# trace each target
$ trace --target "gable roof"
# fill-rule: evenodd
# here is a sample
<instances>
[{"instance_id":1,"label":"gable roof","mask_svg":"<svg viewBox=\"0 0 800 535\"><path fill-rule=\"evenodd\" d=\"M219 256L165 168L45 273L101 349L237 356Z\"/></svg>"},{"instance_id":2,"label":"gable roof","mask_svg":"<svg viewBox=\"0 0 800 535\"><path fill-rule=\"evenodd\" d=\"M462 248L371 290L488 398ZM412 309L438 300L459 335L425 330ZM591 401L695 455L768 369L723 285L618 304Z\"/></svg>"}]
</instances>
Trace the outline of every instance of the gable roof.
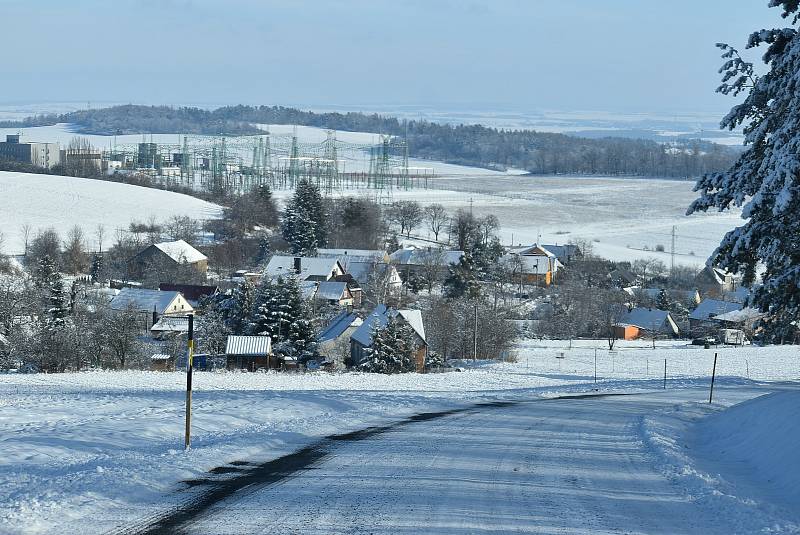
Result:
<instances>
[{"instance_id":1,"label":"gable roof","mask_svg":"<svg viewBox=\"0 0 800 535\"><path fill-rule=\"evenodd\" d=\"M621 324L633 325L643 330L661 330L668 323L670 330L678 331L673 328L674 323L671 319L670 312L654 308L637 307L628 312L619 322Z\"/></svg>"},{"instance_id":2,"label":"gable roof","mask_svg":"<svg viewBox=\"0 0 800 535\"><path fill-rule=\"evenodd\" d=\"M199 262L207 259L207 257L185 241L181 239L176 241L157 243L152 245L164 253L176 262L180 263L184 262L191 263Z\"/></svg>"},{"instance_id":3,"label":"gable roof","mask_svg":"<svg viewBox=\"0 0 800 535\"><path fill-rule=\"evenodd\" d=\"M351 262L385 262L388 258L386 251L380 250L352 249L336 248L325 248L316 250L319 258L337 258L344 267Z\"/></svg>"},{"instance_id":4,"label":"gable roof","mask_svg":"<svg viewBox=\"0 0 800 535\"><path fill-rule=\"evenodd\" d=\"M179 284L163 283L159 283L159 290L164 291L175 291L181 293L187 301L198 301L203 298L216 294L219 290L218 286L202 285Z\"/></svg>"},{"instance_id":5,"label":"gable roof","mask_svg":"<svg viewBox=\"0 0 800 535\"><path fill-rule=\"evenodd\" d=\"M741 303L706 298L693 310L689 316L689 319L703 321L713 319L713 317L737 310L741 310L743 308Z\"/></svg>"},{"instance_id":6,"label":"gable roof","mask_svg":"<svg viewBox=\"0 0 800 535\"><path fill-rule=\"evenodd\" d=\"M161 332L175 332L186 333L189 329L189 321L187 317L181 317L162 316L158 320L151 328L150 331Z\"/></svg>"},{"instance_id":7,"label":"gable roof","mask_svg":"<svg viewBox=\"0 0 800 535\"><path fill-rule=\"evenodd\" d=\"M179 292L154 290L137 288L122 288L117 295L112 298L110 302L110 306L112 310L121 311L131 307L138 311L147 312L155 311L161 314L165 313L169 306L180 294ZM193 310L190 305L188 309L181 311L183 313L189 313Z\"/></svg>"},{"instance_id":8,"label":"gable roof","mask_svg":"<svg viewBox=\"0 0 800 535\"><path fill-rule=\"evenodd\" d=\"M342 311L334 317L320 334L319 333L318 340L320 342L324 342L336 339L344 333L348 328L357 323L357 326L361 325L360 319L358 315L354 313L349 313L346 311Z\"/></svg>"},{"instance_id":9,"label":"gable roof","mask_svg":"<svg viewBox=\"0 0 800 535\"><path fill-rule=\"evenodd\" d=\"M540 246L554 255L561 261L568 260L574 256L580 255L580 251L577 245L571 244L556 245L550 244L545 244Z\"/></svg>"},{"instance_id":10,"label":"gable roof","mask_svg":"<svg viewBox=\"0 0 800 535\"><path fill-rule=\"evenodd\" d=\"M339 300L344 298L347 291L347 282L326 281L319 283L315 296L317 299L334 300Z\"/></svg>"},{"instance_id":11,"label":"gable roof","mask_svg":"<svg viewBox=\"0 0 800 535\"><path fill-rule=\"evenodd\" d=\"M271 338L268 336L244 336L230 335L227 339L225 353L229 355L256 356L265 356L271 354Z\"/></svg>"},{"instance_id":12,"label":"gable roof","mask_svg":"<svg viewBox=\"0 0 800 535\"><path fill-rule=\"evenodd\" d=\"M382 329L388 324L389 319L400 315L404 320L425 343L426 339L422 318L421 311L417 310L407 309L397 310L389 308L382 304L378 304L371 314L365 318L361 326L352 334L351 339L366 347L372 345L372 332L375 327Z\"/></svg>"},{"instance_id":13,"label":"gable roof","mask_svg":"<svg viewBox=\"0 0 800 535\"><path fill-rule=\"evenodd\" d=\"M295 275L295 258L300 258L300 272L299 276L300 280L305 280L311 277L321 277L327 279L333 276L336 271L345 272L337 258L301 257L274 255L268 263L264 271L266 275L274 277L290 275Z\"/></svg>"},{"instance_id":14,"label":"gable roof","mask_svg":"<svg viewBox=\"0 0 800 535\"><path fill-rule=\"evenodd\" d=\"M365 262L350 262L347 267L347 271L359 284L364 285L369 282L369 279L376 273L384 275L387 270L395 270L394 266L385 263Z\"/></svg>"}]
</instances>

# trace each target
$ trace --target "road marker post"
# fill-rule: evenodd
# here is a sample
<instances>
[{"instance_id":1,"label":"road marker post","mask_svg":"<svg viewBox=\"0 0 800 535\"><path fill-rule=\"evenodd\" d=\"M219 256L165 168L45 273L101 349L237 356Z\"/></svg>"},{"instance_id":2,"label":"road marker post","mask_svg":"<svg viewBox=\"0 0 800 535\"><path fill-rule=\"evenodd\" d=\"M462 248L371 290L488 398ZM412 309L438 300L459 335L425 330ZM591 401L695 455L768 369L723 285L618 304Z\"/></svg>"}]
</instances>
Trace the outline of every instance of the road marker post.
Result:
<instances>
[{"instance_id":1,"label":"road marker post","mask_svg":"<svg viewBox=\"0 0 800 535\"><path fill-rule=\"evenodd\" d=\"M664 362L664 372L663 385L663 389L666 389L667 373L667 360L665 357Z\"/></svg>"},{"instance_id":2,"label":"road marker post","mask_svg":"<svg viewBox=\"0 0 800 535\"><path fill-rule=\"evenodd\" d=\"M715 353L714 357L714 361L712 371L712 376L710 388L709 400L709 404L712 403L713 395L713 391L715 379L715 374L717 359L717 353Z\"/></svg>"},{"instance_id":3,"label":"road marker post","mask_svg":"<svg viewBox=\"0 0 800 535\"><path fill-rule=\"evenodd\" d=\"M193 315L191 313L188 317L188 348L187 361L186 394L185 432L185 450L190 449L191 437L191 414L192 392L192 375L193 365L194 343Z\"/></svg>"}]
</instances>

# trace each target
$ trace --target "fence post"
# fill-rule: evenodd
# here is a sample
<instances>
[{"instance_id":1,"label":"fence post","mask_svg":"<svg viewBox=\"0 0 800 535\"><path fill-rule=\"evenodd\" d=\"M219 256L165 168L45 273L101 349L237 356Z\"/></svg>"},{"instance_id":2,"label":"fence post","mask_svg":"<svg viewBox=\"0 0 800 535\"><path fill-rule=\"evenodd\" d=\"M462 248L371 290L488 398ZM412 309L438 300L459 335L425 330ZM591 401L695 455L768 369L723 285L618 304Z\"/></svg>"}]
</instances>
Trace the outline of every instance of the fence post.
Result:
<instances>
[{"instance_id":1,"label":"fence post","mask_svg":"<svg viewBox=\"0 0 800 535\"><path fill-rule=\"evenodd\" d=\"M666 389L667 371L667 360L665 357L664 362L664 374L663 385L663 389Z\"/></svg>"},{"instance_id":2,"label":"fence post","mask_svg":"<svg viewBox=\"0 0 800 535\"><path fill-rule=\"evenodd\" d=\"M192 391L192 380L193 358L194 343L193 336L193 316L191 313L188 317L188 343L187 366L186 401L185 428L185 448L187 451L190 447L191 437L191 413Z\"/></svg>"},{"instance_id":3,"label":"fence post","mask_svg":"<svg viewBox=\"0 0 800 535\"><path fill-rule=\"evenodd\" d=\"M715 374L717 359L717 353L715 353L714 357L714 361L712 371L712 376L710 389L709 400L709 404L712 403L713 393L714 384L715 380Z\"/></svg>"}]
</instances>

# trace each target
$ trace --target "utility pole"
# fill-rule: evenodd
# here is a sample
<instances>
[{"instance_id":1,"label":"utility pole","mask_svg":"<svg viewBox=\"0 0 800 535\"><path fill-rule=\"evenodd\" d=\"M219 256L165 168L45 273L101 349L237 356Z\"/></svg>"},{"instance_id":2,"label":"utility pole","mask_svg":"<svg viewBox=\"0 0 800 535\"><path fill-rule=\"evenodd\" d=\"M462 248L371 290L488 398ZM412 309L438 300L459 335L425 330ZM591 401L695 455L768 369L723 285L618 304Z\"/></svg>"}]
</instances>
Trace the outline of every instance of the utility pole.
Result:
<instances>
[{"instance_id":1,"label":"utility pole","mask_svg":"<svg viewBox=\"0 0 800 535\"><path fill-rule=\"evenodd\" d=\"M194 349L193 330L193 313L188 316L188 344L187 367L186 405L185 424L185 450L190 449L191 435L191 413L192 391L192 380L193 358Z\"/></svg>"},{"instance_id":2,"label":"utility pole","mask_svg":"<svg viewBox=\"0 0 800 535\"><path fill-rule=\"evenodd\" d=\"M676 226L673 224L671 234L671 262L670 273L674 278L675 268L675 256L676 234Z\"/></svg>"},{"instance_id":3,"label":"utility pole","mask_svg":"<svg viewBox=\"0 0 800 535\"><path fill-rule=\"evenodd\" d=\"M477 344L478 322L478 306L477 301L474 306L474 321L473 344L473 361L477 360Z\"/></svg>"}]
</instances>

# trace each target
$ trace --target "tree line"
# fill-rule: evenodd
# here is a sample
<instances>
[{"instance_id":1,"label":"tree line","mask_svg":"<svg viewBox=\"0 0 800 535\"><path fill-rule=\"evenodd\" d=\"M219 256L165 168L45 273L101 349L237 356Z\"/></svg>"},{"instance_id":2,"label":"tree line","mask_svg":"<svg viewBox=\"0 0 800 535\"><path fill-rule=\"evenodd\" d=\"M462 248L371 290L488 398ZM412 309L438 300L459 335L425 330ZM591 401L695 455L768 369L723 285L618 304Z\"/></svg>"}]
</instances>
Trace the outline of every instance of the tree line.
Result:
<instances>
[{"instance_id":1,"label":"tree line","mask_svg":"<svg viewBox=\"0 0 800 535\"><path fill-rule=\"evenodd\" d=\"M457 164L500 169L515 168L538 174L584 174L617 176L628 175L687 178L727 169L739 155L738 150L701 140L681 141L668 144L647 140L616 137L598 138L584 138L556 133L492 128L480 125L451 125L422 120L404 120L379 114L327 112L320 113L279 106L231 106L208 110L190 107L124 105L100 109L30 117L21 121L0 121L0 127L18 128L56 124L62 122L75 124L84 133L111 135L149 133L179 133L213 135L241 135L264 134L255 124L293 124L345 131L374 132L403 137L407 140L410 156Z\"/></svg>"}]
</instances>

